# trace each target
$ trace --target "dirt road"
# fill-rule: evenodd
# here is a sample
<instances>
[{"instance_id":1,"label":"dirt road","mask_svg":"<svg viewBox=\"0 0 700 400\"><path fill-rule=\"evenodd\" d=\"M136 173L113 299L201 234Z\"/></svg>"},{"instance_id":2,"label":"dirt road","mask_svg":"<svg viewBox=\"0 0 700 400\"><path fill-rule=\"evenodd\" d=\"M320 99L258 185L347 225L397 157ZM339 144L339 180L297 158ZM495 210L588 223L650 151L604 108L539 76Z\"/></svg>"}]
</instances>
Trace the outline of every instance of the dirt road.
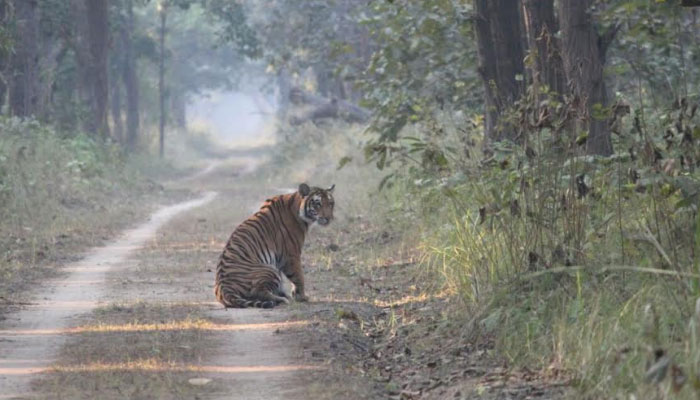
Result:
<instances>
[{"instance_id":1,"label":"dirt road","mask_svg":"<svg viewBox=\"0 0 700 400\"><path fill-rule=\"evenodd\" d=\"M284 332L306 325L306 321L290 319L290 309L227 311L213 301L212 286L216 258L231 230L259 204L265 188L247 193L234 183L242 173L250 172L251 161L243 160L234 165L220 164L172 185L190 188L199 193L196 199L160 209L146 222L103 247L94 249L82 260L66 267L60 279L37 283L32 301L0 322L0 399L68 398L219 398L260 399L293 398L299 391L291 382L297 372L319 368L301 363L296 347L286 343ZM222 190L222 195L208 189Z\"/></svg>"},{"instance_id":2,"label":"dirt road","mask_svg":"<svg viewBox=\"0 0 700 400\"><path fill-rule=\"evenodd\" d=\"M216 196L216 192L208 192L197 199L162 208L151 216L149 220L136 228L125 232L122 237L104 247L95 249L84 259L65 268L68 275L56 280L40 283L41 288L37 290L38 299L23 309L9 316L0 330L0 398L20 398L26 395L29 381L34 375L47 371L51 364L55 360L57 351L71 332L77 327L76 318L94 309L105 295L106 289L105 276L110 272L121 269L127 261L128 256L154 236L156 231L176 215L211 202Z\"/></svg>"}]
</instances>

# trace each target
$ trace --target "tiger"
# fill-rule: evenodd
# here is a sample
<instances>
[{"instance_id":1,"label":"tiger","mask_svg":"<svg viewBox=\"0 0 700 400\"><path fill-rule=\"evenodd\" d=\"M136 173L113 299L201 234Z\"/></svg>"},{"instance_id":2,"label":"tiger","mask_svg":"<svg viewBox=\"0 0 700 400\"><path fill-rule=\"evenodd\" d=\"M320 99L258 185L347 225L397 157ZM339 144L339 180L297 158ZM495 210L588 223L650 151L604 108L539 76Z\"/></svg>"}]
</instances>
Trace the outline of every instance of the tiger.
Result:
<instances>
[{"instance_id":1,"label":"tiger","mask_svg":"<svg viewBox=\"0 0 700 400\"><path fill-rule=\"evenodd\" d=\"M272 308L282 303L287 304L292 300L292 294L285 290L283 284L283 276L289 279L295 286L294 300L301 302L309 301L305 293L303 270L300 257L306 234L312 225L327 226L333 218L334 199L332 194L335 184L326 189L310 186L303 182L295 193L279 195L266 200L258 211L239 225L230 236L219 259L216 271L215 294L217 300L227 308Z\"/></svg>"}]
</instances>

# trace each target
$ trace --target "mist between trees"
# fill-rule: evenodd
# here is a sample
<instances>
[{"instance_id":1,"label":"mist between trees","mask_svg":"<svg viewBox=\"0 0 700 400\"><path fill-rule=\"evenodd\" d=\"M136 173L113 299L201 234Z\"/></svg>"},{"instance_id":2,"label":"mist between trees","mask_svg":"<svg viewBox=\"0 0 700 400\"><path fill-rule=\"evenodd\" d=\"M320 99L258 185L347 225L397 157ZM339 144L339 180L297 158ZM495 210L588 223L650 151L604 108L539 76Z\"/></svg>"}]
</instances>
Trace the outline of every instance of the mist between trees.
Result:
<instances>
[{"instance_id":1,"label":"mist between trees","mask_svg":"<svg viewBox=\"0 0 700 400\"><path fill-rule=\"evenodd\" d=\"M572 386L593 398L644 392L645 384L692 398L700 383L695 302L700 295L700 229L698 213L700 198L700 11L692 1L668 0L346 0L270 1L178 0L0 0L0 108L5 129L0 132L0 143L23 133L10 118L25 118L53 128L58 137L77 137L82 131L96 147L115 148L122 154L167 154L171 131L187 132L188 106L195 98L216 92L246 92L267 120L274 121L279 160L304 157L310 137L312 125L332 135L347 135L346 125L359 124L365 128L344 157L331 160L341 168L351 163L369 163L381 182L378 189L420 227L423 260L433 279L463 301L459 314L470 316L475 335L488 333L505 359L541 370L554 363L571 377ZM681 371L684 382L670 381L661 367Z\"/></svg>"}]
</instances>

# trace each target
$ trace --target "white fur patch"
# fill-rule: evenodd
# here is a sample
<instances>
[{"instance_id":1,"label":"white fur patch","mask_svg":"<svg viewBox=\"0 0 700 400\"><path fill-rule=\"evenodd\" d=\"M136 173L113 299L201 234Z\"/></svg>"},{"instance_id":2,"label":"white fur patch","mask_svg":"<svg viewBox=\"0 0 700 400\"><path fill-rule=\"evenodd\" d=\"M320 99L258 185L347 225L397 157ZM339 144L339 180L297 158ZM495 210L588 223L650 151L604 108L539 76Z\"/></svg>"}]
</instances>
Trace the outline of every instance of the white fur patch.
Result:
<instances>
[{"instance_id":1,"label":"white fur patch","mask_svg":"<svg viewBox=\"0 0 700 400\"><path fill-rule=\"evenodd\" d=\"M282 273L280 273L281 283L280 288L283 293L285 293L285 296L292 298L296 288L294 284Z\"/></svg>"},{"instance_id":2,"label":"white fur patch","mask_svg":"<svg viewBox=\"0 0 700 400\"><path fill-rule=\"evenodd\" d=\"M304 210L304 205L302 204L299 209L299 216L301 219L309 224L313 224L315 222L307 217Z\"/></svg>"}]
</instances>

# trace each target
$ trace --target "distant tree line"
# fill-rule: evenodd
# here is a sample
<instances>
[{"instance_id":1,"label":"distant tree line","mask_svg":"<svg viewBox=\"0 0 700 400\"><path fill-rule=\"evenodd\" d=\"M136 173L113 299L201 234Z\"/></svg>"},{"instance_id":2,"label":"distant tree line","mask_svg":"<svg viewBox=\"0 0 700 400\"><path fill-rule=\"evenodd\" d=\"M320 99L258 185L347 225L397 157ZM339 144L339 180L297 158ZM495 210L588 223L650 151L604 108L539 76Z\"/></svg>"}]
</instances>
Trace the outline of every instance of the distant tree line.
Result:
<instances>
[{"instance_id":1,"label":"distant tree line","mask_svg":"<svg viewBox=\"0 0 700 400\"><path fill-rule=\"evenodd\" d=\"M116 75L117 69L124 77L123 81L126 87L127 143L133 146L139 130L138 84L135 78L135 60L128 56L123 60L110 60L110 47L111 35L118 33L122 34L119 41L126 54L133 54L133 43L126 29L129 23L133 24L132 0L121 1L118 8L105 0L68 1L47 0L5 0L0 3L0 13L9 45L3 55L1 62L3 81L0 90L0 107L7 101L9 115L21 117L35 117L45 121L60 117L65 125L78 126L103 138L111 136L108 121L110 78L114 94L122 81ZM121 113L114 124L116 139L122 140ZM120 110L121 105L115 101L114 110ZM110 66L116 70L110 75Z\"/></svg>"},{"instance_id":2,"label":"distant tree line","mask_svg":"<svg viewBox=\"0 0 700 400\"><path fill-rule=\"evenodd\" d=\"M54 124L64 130L84 131L98 138L118 142L131 151L135 151L142 139L141 129L144 123L152 125L168 121L183 127L186 122L186 103L189 96L208 89L231 86L236 80L234 72L243 61L246 53L235 46L215 46L238 35L247 34L243 13L230 14L242 6L234 4L227 6L220 2L199 0L0 0L0 110L11 116L36 118L40 121ZM240 28L224 32L222 21L239 24ZM173 25L165 26L166 13L174 14L168 19ZM157 84L162 76L166 82ZM170 39L161 41L167 33ZM160 97L161 101L153 101L153 97Z\"/></svg>"}]
</instances>

